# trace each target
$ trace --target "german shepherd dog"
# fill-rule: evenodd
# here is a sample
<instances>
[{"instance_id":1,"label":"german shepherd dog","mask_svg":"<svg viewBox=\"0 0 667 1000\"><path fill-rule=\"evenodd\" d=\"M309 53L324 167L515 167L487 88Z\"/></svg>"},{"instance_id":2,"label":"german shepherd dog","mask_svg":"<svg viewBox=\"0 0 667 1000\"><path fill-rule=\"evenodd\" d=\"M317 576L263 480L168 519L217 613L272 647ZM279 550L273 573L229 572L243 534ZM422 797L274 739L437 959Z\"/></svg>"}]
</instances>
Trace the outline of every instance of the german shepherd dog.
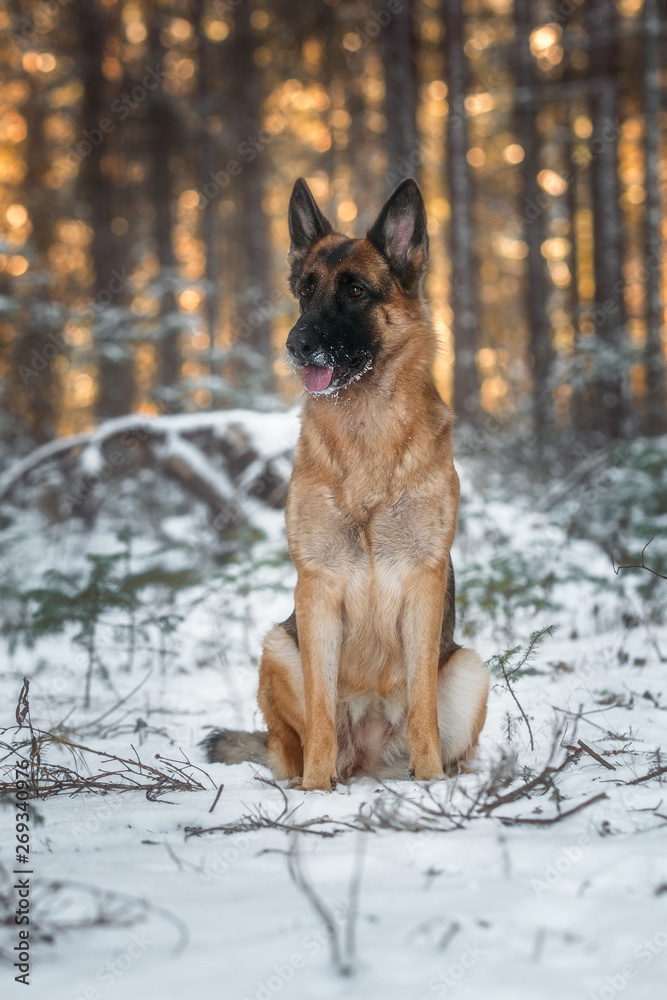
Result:
<instances>
[{"instance_id":1,"label":"german shepherd dog","mask_svg":"<svg viewBox=\"0 0 667 1000\"><path fill-rule=\"evenodd\" d=\"M210 760L267 762L276 777L302 789L332 790L337 781L360 775L431 780L472 757L487 714L488 672L477 654L454 643L454 575L450 558L459 501L459 484L452 457L453 414L439 396L432 373L436 342L421 290L429 252L426 217L421 191L412 179L404 180L389 198L364 239L351 239L335 231L318 207L304 179L296 181L289 206L291 288L300 305L300 316L286 340L290 361L307 389L286 510L288 547L298 573L293 614L266 635L259 673L259 700L268 733L213 732L206 741Z\"/></svg>"}]
</instances>

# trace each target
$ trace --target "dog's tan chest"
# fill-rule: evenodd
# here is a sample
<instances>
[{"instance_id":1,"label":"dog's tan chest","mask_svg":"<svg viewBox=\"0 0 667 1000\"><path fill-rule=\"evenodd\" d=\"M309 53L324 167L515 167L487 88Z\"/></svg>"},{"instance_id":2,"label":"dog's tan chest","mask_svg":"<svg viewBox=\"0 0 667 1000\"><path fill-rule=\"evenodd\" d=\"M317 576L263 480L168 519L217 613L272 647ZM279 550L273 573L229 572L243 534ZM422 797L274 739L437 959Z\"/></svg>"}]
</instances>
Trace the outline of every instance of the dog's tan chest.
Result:
<instances>
[{"instance_id":1,"label":"dog's tan chest","mask_svg":"<svg viewBox=\"0 0 667 1000\"><path fill-rule=\"evenodd\" d=\"M342 615L343 634L338 677L340 694L370 691L384 697L405 687L402 626L406 594L419 583L426 568L436 569L445 574L455 526L457 490L454 498L452 490L436 495L435 478L431 490L427 480L416 494L391 492L374 508L369 505L353 512L337 504L331 490L319 489L310 494L308 505L291 498L287 518L290 550L299 573L317 574L325 588L331 585L331 601Z\"/></svg>"}]
</instances>

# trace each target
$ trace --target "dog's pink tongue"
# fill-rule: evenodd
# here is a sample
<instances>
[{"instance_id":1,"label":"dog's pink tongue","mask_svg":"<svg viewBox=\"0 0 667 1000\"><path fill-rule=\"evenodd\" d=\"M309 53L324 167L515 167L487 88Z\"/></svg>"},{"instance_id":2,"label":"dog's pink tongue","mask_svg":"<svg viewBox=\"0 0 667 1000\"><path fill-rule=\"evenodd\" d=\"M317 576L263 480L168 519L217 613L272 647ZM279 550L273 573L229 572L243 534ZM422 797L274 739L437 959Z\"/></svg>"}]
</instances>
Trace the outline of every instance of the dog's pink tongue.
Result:
<instances>
[{"instance_id":1,"label":"dog's pink tongue","mask_svg":"<svg viewBox=\"0 0 667 1000\"><path fill-rule=\"evenodd\" d=\"M304 382L307 389L312 392L317 392L325 390L330 384L333 372L333 369L329 367L323 367L312 365L305 365L303 369Z\"/></svg>"}]
</instances>

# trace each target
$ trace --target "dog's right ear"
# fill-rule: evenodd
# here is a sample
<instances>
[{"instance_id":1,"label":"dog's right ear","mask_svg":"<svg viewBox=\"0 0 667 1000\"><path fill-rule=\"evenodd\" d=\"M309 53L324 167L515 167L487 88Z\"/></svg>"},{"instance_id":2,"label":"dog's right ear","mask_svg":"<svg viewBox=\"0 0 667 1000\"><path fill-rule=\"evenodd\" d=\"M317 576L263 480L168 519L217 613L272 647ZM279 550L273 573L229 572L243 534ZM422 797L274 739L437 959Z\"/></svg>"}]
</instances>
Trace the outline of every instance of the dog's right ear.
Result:
<instances>
[{"instance_id":1,"label":"dog's right ear","mask_svg":"<svg viewBox=\"0 0 667 1000\"><path fill-rule=\"evenodd\" d=\"M322 237L333 232L333 227L319 209L307 184L303 178L299 178L295 183L290 200L288 213L289 229L291 243L290 248L290 256L296 256L305 255L313 244Z\"/></svg>"}]
</instances>

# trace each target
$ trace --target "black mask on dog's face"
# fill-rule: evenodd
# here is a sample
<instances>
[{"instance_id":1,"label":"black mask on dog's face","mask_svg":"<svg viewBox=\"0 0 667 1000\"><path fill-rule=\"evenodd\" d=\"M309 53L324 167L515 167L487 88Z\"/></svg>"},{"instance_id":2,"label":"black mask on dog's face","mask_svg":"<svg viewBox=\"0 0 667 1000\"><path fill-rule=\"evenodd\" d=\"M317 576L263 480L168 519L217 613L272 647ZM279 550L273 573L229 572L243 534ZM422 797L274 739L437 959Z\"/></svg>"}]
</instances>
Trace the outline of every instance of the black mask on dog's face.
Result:
<instances>
[{"instance_id":1,"label":"black mask on dog's face","mask_svg":"<svg viewBox=\"0 0 667 1000\"><path fill-rule=\"evenodd\" d=\"M286 346L293 366L302 373L306 389L315 394L331 393L359 379L371 369L382 348L375 318L377 306L388 298L396 281L407 295L417 294L428 255L425 209L419 189L414 181L404 181L389 198L365 239L350 239L334 231L332 225L321 212L304 180L299 178L294 187L289 208L291 287L300 304L301 316L290 332Z\"/></svg>"}]
</instances>

